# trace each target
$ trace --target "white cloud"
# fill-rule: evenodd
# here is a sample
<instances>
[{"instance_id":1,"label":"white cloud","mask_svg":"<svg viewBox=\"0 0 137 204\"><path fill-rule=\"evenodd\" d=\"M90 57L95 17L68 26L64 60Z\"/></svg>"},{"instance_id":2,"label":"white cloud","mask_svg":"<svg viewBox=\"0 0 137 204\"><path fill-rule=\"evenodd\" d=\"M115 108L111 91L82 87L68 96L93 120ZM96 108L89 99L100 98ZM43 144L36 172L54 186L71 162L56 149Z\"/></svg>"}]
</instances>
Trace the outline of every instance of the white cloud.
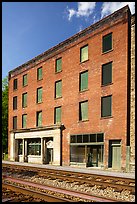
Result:
<instances>
[{"instance_id":1,"label":"white cloud","mask_svg":"<svg viewBox=\"0 0 137 204\"><path fill-rule=\"evenodd\" d=\"M72 20L70 19L75 15L77 17L83 17L81 16L87 17L91 14L92 14L95 8L96 4L96 2L78 2L78 10L70 9L67 8L69 13L68 16L68 20Z\"/></svg>"},{"instance_id":2,"label":"white cloud","mask_svg":"<svg viewBox=\"0 0 137 204\"><path fill-rule=\"evenodd\" d=\"M101 18L102 18L107 15L108 15L121 8L127 5L128 5L132 14L135 13L135 2L105 2L102 4L101 13Z\"/></svg>"}]
</instances>

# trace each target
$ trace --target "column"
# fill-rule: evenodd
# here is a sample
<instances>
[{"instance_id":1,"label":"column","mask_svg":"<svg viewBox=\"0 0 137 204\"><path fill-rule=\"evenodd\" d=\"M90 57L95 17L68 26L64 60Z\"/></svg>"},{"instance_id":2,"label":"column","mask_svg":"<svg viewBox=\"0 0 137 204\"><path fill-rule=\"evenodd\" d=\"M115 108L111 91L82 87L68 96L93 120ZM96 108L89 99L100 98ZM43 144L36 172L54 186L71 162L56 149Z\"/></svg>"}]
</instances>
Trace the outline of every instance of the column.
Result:
<instances>
[{"instance_id":1,"label":"column","mask_svg":"<svg viewBox=\"0 0 137 204\"><path fill-rule=\"evenodd\" d=\"M25 147L24 142L24 138L23 140L23 144L22 151L23 161L24 163L25 157L25 153L24 155L25 150L24 145Z\"/></svg>"},{"instance_id":2,"label":"column","mask_svg":"<svg viewBox=\"0 0 137 204\"><path fill-rule=\"evenodd\" d=\"M41 138L41 163L43 164L44 157L44 153L43 142L43 138Z\"/></svg>"},{"instance_id":3,"label":"column","mask_svg":"<svg viewBox=\"0 0 137 204\"><path fill-rule=\"evenodd\" d=\"M24 146L25 144L25 150L24 155L25 153L24 158L25 158L24 162L27 162L28 161L27 152L27 140L26 138L25 142Z\"/></svg>"}]
</instances>

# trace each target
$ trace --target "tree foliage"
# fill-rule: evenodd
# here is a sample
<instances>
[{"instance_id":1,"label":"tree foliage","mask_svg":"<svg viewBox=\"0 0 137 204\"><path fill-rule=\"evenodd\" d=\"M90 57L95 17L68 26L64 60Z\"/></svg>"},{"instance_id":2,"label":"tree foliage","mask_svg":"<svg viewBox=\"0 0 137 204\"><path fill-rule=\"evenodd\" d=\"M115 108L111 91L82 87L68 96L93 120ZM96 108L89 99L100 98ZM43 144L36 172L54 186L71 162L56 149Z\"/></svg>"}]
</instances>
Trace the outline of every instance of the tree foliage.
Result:
<instances>
[{"instance_id":1,"label":"tree foliage","mask_svg":"<svg viewBox=\"0 0 137 204\"><path fill-rule=\"evenodd\" d=\"M6 78L2 79L2 151L6 153L7 153L8 149L8 77L4 77Z\"/></svg>"}]
</instances>

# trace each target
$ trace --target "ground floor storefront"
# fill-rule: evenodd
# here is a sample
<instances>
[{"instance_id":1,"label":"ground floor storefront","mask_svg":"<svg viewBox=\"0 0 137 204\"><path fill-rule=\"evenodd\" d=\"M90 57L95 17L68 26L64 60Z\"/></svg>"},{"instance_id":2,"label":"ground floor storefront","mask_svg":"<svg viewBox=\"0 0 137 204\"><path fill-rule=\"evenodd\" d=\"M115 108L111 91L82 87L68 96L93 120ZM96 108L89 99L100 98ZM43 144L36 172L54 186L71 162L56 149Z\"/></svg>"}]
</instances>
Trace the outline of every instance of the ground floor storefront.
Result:
<instances>
[{"instance_id":1,"label":"ground floor storefront","mask_svg":"<svg viewBox=\"0 0 137 204\"><path fill-rule=\"evenodd\" d=\"M62 131L61 126L55 126L51 127L47 127L46 129L29 131L29 130L21 132L17 132L11 133L10 137L11 141L10 156L10 160L13 161L33 163L41 164L62 165L63 160L62 155L63 148L62 141ZM69 150L69 158L68 165L73 166L90 167L103 168L106 166L103 164L107 163L107 168L113 168L111 169L121 170L122 164L122 139L110 140L106 141L105 138L104 133L92 133L90 134L84 134L70 135L70 141L68 146ZM106 152L108 152L108 156L107 161L105 159ZM106 149L105 143L109 143ZM129 157L129 150L127 154Z\"/></svg>"}]
</instances>

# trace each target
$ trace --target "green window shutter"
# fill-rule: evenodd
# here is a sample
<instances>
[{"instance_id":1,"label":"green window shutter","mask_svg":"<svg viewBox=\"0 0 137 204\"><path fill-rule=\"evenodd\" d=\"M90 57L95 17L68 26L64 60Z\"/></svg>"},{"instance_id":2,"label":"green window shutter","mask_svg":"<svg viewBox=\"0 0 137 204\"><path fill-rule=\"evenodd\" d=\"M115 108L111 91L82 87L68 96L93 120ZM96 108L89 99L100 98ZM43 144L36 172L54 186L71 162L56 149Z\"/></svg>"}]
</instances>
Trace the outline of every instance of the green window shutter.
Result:
<instances>
[{"instance_id":1,"label":"green window shutter","mask_svg":"<svg viewBox=\"0 0 137 204\"><path fill-rule=\"evenodd\" d=\"M88 88L88 71L85 72L80 74L80 91L85 90Z\"/></svg>"},{"instance_id":2,"label":"green window shutter","mask_svg":"<svg viewBox=\"0 0 137 204\"><path fill-rule=\"evenodd\" d=\"M37 101L38 103L42 102L42 88L38 88L37 91Z\"/></svg>"},{"instance_id":3,"label":"green window shutter","mask_svg":"<svg viewBox=\"0 0 137 204\"><path fill-rule=\"evenodd\" d=\"M102 85L106 85L112 83L112 62L111 62L109 63L108 63L102 66Z\"/></svg>"},{"instance_id":4,"label":"green window shutter","mask_svg":"<svg viewBox=\"0 0 137 204\"><path fill-rule=\"evenodd\" d=\"M81 54L80 61L82 62L88 60L88 45L82 48L81 49Z\"/></svg>"},{"instance_id":5,"label":"green window shutter","mask_svg":"<svg viewBox=\"0 0 137 204\"><path fill-rule=\"evenodd\" d=\"M23 95L23 108L27 106L27 93L26 93L24 94Z\"/></svg>"},{"instance_id":6,"label":"green window shutter","mask_svg":"<svg viewBox=\"0 0 137 204\"><path fill-rule=\"evenodd\" d=\"M57 107L56 109L55 107L55 123L60 123L61 121L61 107Z\"/></svg>"},{"instance_id":7,"label":"green window shutter","mask_svg":"<svg viewBox=\"0 0 137 204\"><path fill-rule=\"evenodd\" d=\"M56 72L60 72L62 69L62 58L58 59L56 61Z\"/></svg>"},{"instance_id":8,"label":"green window shutter","mask_svg":"<svg viewBox=\"0 0 137 204\"><path fill-rule=\"evenodd\" d=\"M104 36L103 37L103 52L106 52L112 49L112 33L109 34Z\"/></svg>"},{"instance_id":9,"label":"green window shutter","mask_svg":"<svg viewBox=\"0 0 137 204\"><path fill-rule=\"evenodd\" d=\"M26 128L27 122L26 124L27 120L27 115L25 115L27 114L23 115L22 120L22 128Z\"/></svg>"},{"instance_id":10,"label":"green window shutter","mask_svg":"<svg viewBox=\"0 0 137 204\"><path fill-rule=\"evenodd\" d=\"M88 102L87 101L85 102L81 102L80 105L80 120L83 120L81 121L86 120L88 119Z\"/></svg>"},{"instance_id":11,"label":"green window shutter","mask_svg":"<svg viewBox=\"0 0 137 204\"><path fill-rule=\"evenodd\" d=\"M38 122L37 120L38 127L41 126L42 126L42 111L40 112L38 112L38 116L37 118Z\"/></svg>"},{"instance_id":12,"label":"green window shutter","mask_svg":"<svg viewBox=\"0 0 137 204\"><path fill-rule=\"evenodd\" d=\"M56 98L58 98L62 96L62 81L58 81L57 83L56 81Z\"/></svg>"},{"instance_id":13,"label":"green window shutter","mask_svg":"<svg viewBox=\"0 0 137 204\"><path fill-rule=\"evenodd\" d=\"M102 97L101 100L101 117L105 117L110 116L112 115L111 111L112 113L112 96L108 96L106 97Z\"/></svg>"},{"instance_id":14,"label":"green window shutter","mask_svg":"<svg viewBox=\"0 0 137 204\"><path fill-rule=\"evenodd\" d=\"M27 74L25 75L23 75L23 86L26 86L27 84Z\"/></svg>"},{"instance_id":15,"label":"green window shutter","mask_svg":"<svg viewBox=\"0 0 137 204\"><path fill-rule=\"evenodd\" d=\"M38 68L37 71L37 80L41 80L42 78L42 68Z\"/></svg>"}]
</instances>

